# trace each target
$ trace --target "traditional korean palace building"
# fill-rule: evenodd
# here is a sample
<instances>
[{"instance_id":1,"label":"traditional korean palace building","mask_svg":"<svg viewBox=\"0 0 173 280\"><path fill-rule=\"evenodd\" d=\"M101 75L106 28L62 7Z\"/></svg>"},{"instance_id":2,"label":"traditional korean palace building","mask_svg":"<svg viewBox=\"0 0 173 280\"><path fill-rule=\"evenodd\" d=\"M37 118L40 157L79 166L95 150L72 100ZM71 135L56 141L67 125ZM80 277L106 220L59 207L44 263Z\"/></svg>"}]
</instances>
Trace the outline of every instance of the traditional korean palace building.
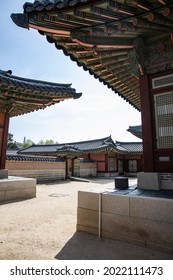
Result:
<instances>
[{"instance_id":1,"label":"traditional korean palace building","mask_svg":"<svg viewBox=\"0 0 173 280\"><path fill-rule=\"evenodd\" d=\"M141 139L142 139L142 126L140 125L136 126L129 126L128 130L126 131L128 131L135 136Z\"/></svg>"},{"instance_id":2,"label":"traditional korean palace building","mask_svg":"<svg viewBox=\"0 0 173 280\"><path fill-rule=\"evenodd\" d=\"M39 0L32 3L25 2L23 14L11 14L13 21L19 26L28 29L32 28L38 30L40 34L46 37L47 41L60 50L79 66L89 73L121 97L135 108L141 112L142 118L143 162L143 172L138 173L137 189L104 191L103 193L84 191L78 192L77 230L86 231L104 237L123 241L173 254L173 221L172 217L173 203L173 77L173 0L53 0ZM103 164L108 165L107 170L112 169L119 156L126 156L126 150L128 146L122 147L122 143L112 143L111 139L103 140L102 146L109 147L105 157L110 158L107 162L103 157ZM58 154L65 152L66 148L79 153L82 147L67 147L58 149ZM113 150L116 154L116 161L112 155Z\"/></svg>"},{"instance_id":3,"label":"traditional korean palace building","mask_svg":"<svg viewBox=\"0 0 173 280\"><path fill-rule=\"evenodd\" d=\"M8 131L10 117L18 116L27 113L32 112L36 110L43 109L54 104L67 99L72 98L79 98L81 95L81 93L76 93L75 89L71 88L71 84L50 83L48 82L30 79L19 77L12 75L12 70L4 71L0 70L0 201L12 200L15 199L36 197L36 179L12 178L8 178L8 167L6 163L6 154Z\"/></svg>"},{"instance_id":4,"label":"traditional korean palace building","mask_svg":"<svg viewBox=\"0 0 173 280\"><path fill-rule=\"evenodd\" d=\"M8 130L9 120L10 117L18 116L27 113L32 112L36 110L43 109L54 104L67 99L72 98L78 98L82 95L80 93L76 93L75 89L71 88L71 84L61 84L35 80L19 77L12 75L12 70L4 71L0 70L0 169L4 169L5 167L6 150Z\"/></svg>"},{"instance_id":5,"label":"traditional korean palace building","mask_svg":"<svg viewBox=\"0 0 173 280\"><path fill-rule=\"evenodd\" d=\"M48 180L66 179L71 176L80 177L114 177L118 175L126 174L136 176L137 172L143 171L143 151L141 142L114 142L110 136L104 138L92 140L77 142L60 144L42 145L33 145L27 148L19 150L14 155L14 151L8 151L7 156L7 167L12 175L18 174L19 175L19 170L23 170L20 175L24 176L35 177L40 181L41 181L38 170L34 176L33 169L41 170L40 171L42 175L42 166L44 161L44 172L50 173L48 170L54 169L53 175L48 176L44 180ZM51 166L50 162L60 162L61 167L60 168L62 171L62 162L64 162L64 173L59 173L58 163L55 168L55 163ZM47 166L47 172L46 169L46 162L49 162ZM29 175L28 169L32 170ZM34 162L38 162L36 167ZM60 175L58 178L58 172ZM57 175L55 176L56 171Z\"/></svg>"},{"instance_id":6,"label":"traditional korean palace building","mask_svg":"<svg viewBox=\"0 0 173 280\"><path fill-rule=\"evenodd\" d=\"M142 127L144 166L144 171L148 174L143 174L144 177L152 176L158 176L162 173L171 173L173 170L173 4L172 0L116 0L65 0L39 0L32 3L26 2L23 7L24 11L23 14L11 14L13 20L17 25L28 29L32 28L38 30L40 34L45 36L48 42L54 45L58 51L62 50L66 56L68 56L86 71L128 102L142 114Z\"/></svg>"}]
</instances>

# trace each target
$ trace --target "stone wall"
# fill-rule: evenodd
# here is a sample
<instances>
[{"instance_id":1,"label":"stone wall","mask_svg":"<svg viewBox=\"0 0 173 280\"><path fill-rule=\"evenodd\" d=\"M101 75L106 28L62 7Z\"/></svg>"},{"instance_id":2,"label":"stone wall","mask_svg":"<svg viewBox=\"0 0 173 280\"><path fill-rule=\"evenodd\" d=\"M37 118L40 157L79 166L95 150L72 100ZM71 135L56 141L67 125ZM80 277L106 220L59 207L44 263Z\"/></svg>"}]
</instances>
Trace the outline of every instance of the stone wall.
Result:
<instances>
[{"instance_id":1,"label":"stone wall","mask_svg":"<svg viewBox=\"0 0 173 280\"><path fill-rule=\"evenodd\" d=\"M97 175L97 163L95 162L86 162L80 161L80 177L96 177Z\"/></svg>"},{"instance_id":2,"label":"stone wall","mask_svg":"<svg viewBox=\"0 0 173 280\"><path fill-rule=\"evenodd\" d=\"M43 157L16 156L8 156L6 162L6 169L8 169L8 175L10 176L14 176L30 178L35 178L37 179L37 183L44 183L50 181L65 180L66 178L66 162L62 159ZM79 160L79 176L82 177L95 177L97 174L97 164L95 161L89 160Z\"/></svg>"},{"instance_id":3,"label":"stone wall","mask_svg":"<svg viewBox=\"0 0 173 280\"><path fill-rule=\"evenodd\" d=\"M56 159L50 159L46 158L46 159L33 158L29 159L28 157L22 158L20 159L16 157L16 160L11 158L6 160L6 169L8 169L8 172L9 176L16 176L30 178L35 178L37 179L37 183L42 183L50 181L63 180L65 179L65 162L63 161L56 161Z\"/></svg>"},{"instance_id":4,"label":"stone wall","mask_svg":"<svg viewBox=\"0 0 173 280\"><path fill-rule=\"evenodd\" d=\"M0 202L3 202L11 200L17 200L35 198L36 196L36 179L27 178L13 177L9 177L0 181Z\"/></svg>"},{"instance_id":5,"label":"stone wall","mask_svg":"<svg viewBox=\"0 0 173 280\"><path fill-rule=\"evenodd\" d=\"M173 209L173 199L169 199L161 198L132 196L124 195L126 196L107 193L100 194L97 192L91 192L79 191L78 196L77 230L91 233L99 235L103 237L131 243L136 245L150 248L173 254L173 215L172 217ZM101 203L99 205L99 195ZM99 233L99 227L102 231ZM99 216L99 208L101 213Z\"/></svg>"}]
</instances>

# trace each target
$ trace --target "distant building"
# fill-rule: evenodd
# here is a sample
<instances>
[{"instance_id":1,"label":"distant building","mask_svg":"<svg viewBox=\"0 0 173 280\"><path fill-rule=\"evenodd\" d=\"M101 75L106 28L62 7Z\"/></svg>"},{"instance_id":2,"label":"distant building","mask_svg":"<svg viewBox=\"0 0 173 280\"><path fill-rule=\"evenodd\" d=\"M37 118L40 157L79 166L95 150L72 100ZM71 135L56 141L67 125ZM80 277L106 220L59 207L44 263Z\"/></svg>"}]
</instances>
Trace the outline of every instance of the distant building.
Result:
<instances>
[{"instance_id":1,"label":"distant building","mask_svg":"<svg viewBox=\"0 0 173 280\"><path fill-rule=\"evenodd\" d=\"M52 158L56 159L62 161L63 160L66 164L65 179L71 176L84 177L91 177L95 176L102 177L112 177L118 174L136 175L136 173L143 170L143 157L142 142L121 142L112 140L111 136L109 136L104 138L84 141L67 143L60 144L42 145L33 145L27 148L19 150L15 156L12 156L12 154L7 154L7 160L8 162L12 160L19 161L23 160L23 167L24 169L25 162L29 160L34 161L44 161L48 160ZM50 164L48 168L51 168ZM8 168L10 169L10 165Z\"/></svg>"}]
</instances>

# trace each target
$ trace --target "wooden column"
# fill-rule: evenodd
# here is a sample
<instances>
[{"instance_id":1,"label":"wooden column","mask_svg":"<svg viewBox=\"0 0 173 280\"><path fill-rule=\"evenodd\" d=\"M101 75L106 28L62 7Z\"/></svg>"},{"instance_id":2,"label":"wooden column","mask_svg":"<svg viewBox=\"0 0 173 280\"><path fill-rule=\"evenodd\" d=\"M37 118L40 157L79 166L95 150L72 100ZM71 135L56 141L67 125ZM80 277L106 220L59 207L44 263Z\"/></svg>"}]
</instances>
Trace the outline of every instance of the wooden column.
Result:
<instances>
[{"instance_id":1,"label":"wooden column","mask_svg":"<svg viewBox=\"0 0 173 280\"><path fill-rule=\"evenodd\" d=\"M7 113L0 112L0 169L5 169L6 154L7 144L8 135L9 121L9 114Z\"/></svg>"},{"instance_id":2,"label":"wooden column","mask_svg":"<svg viewBox=\"0 0 173 280\"><path fill-rule=\"evenodd\" d=\"M109 172L108 167L108 156L109 155L105 154L105 173L108 173Z\"/></svg>"},{"instance_id":3,"label":"wooden column","mask_svg":"<svg viewBox=\"0 0 173 280\"><path fill-rule=\"evenodd\" d=\"M67 181L68 177L68 160L67 156L64 157L65 163L65 178Z\"/></svg>"},{"instance_id":4,"label":"wooden column","mask_svg":"<svg viewBox=\"0 0 173 280\"><path fill-rule=\"evenodd\" d=\"M140 85L141 105L142 125L143 141L143 148L144 168L144 172L153 172L155 171L154 164L154 141L153 120L152 110L153 104L153 100L150 94L149 82L149 78L148 75L144 75L146 76L141 76L139 77L140 81Z\"/></svg>"}]
</instances>

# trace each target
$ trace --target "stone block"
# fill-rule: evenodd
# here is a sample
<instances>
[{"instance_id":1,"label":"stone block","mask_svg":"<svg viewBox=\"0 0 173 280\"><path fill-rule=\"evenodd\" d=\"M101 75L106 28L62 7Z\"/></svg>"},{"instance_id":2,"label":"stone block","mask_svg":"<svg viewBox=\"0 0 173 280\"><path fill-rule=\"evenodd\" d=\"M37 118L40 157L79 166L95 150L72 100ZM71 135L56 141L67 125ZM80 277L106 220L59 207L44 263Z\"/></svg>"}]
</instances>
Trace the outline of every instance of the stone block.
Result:
<instances>
[{"instance_id":1,"label":"stone block","mask_svg":"<svg viewBox=\"0 0 173 280\"><path fill-rule=\"evenodd\" d=\"M173 209L173 200L164 198L134 196L126 195L120 195L109 193L102 193L101 231L101 237L110 238L121 241L130 243L141 246L144 246L172 254L173 250L173 215L172 217ZM96 234L98 234L99 226L99 193L81 191L79 202L81 207L78 207L77 224L77 229Z\"/></svg>"},{"instance_id":2,"label":"stone block","mask_svg":"<svg viewBox=\"0 0 173 280\"><path fill-rule=\"evenodd\" d=\"M12 190L6 191L5 198L6 201L11 200L24 199L35 198L36 196L36 188L24 188L26 189L22 188L24 189Z\"/></svg>"},{"instance_id":3,"label":"stone block","mask_svg":"<svg viewBox=\"0 0 173 280\"><path fill-rule=\"evenodd\" d=\"M129 216L129 198L128 196L124 196L108 194L102 194L102 212L114 213L124 215Z\"/></svg>"},{"instance_id":4,"label":"stone block","mask_svg":"<svg viewBox=\"0 0 173 280\"><path fill-rule=\"evenodd\" d=\"M79 191L78 194L78 207L87 209L94 210L98 211L99 207L99 194L97 193L81 191Z\"/></svg>"},{"instance_id":5,"label":"stone block","mask_svg":"<svg viewBox=\"0 0 173 280\"><path fill-rule=\"evenodd\" d=\"M33 198L36 197L36 179L25 178L17 177L8 177L8 179L6 179L0 180L0 201L16 200L21 199Z\"/></svg>"},{"instance_id":6,"label":"stone block","mask_svg":"<svg viewBox=\"0 0 173 280\"><path fill-rule=\"evenodd\" d=\"M167 223L149 220L123 216L114 214L104 213L102 215L102 228L103 232L105 231L112 232L116 233L118 235L122 235L127 237L128 238L139 240L150 243L157 244L161 246L170 247L168 248L173 248L173 224L169 224Z\"/></svg>"},{"instance_id":7,"label":"stone block","mask_svg":"<svg viewBox=\"0 0 173 280\"><path fill-rule=\"evenodd\" d=\"M114 181L115 179L115 188L124 189L128 188L128 177L121 177L117 176L119 177L115 177Z\"/></svg>"},{"instance_id":8,"label":"stone block","mask_svg":"<svg viewBox=\"0 0 173 280\"><path fill-rule=\"evenodd\" d=\"M80 225L90 228L94 228L92 229L98 230L98 224L99 218L98 211L91 210L80 208L78 208L77 211L77 225L80 226Z\"/></svg>"},{"instance_id":9,"label":"stone block","mask_svg":"<svg viewBox=\"0 0 173 280\"><path fill-rule=\"evenodd\" d=\"M124 242L138 246L144 247L146 246L146 242L142 240L134 238L131 238L126 235L126 236L123 235L119 233L113 232L115 233L104 231L106 230L102 230L102 236L103 238L107 238L115 240L122 242Z\"/></svg>"},{"instance_id":10,"label":"stone block","mask_svg":"<svg viewBox=\"0 0 173 280\"><path fill-rule=\"evenodd\" d=\"M130 197L130 216L142 219L146 219L156 221L160 221L169 223L173 223L173 200L171 199L158 198L144 197Z\"/></svg>"},{"instance_id":11,"label":"stone block","mask_svg":"<svg viewBox=\"0 0 173 280\"><path fill-rule=\"evenodd\" d=\"M162 246L159 244L154 243L146 242L146 247L151 249L161 251L168 254L173 255L173 246L172 248L170 247Z\"/></svg>"},{"instance_id":12,"label":"stone block","mask_svg":"<svg viewBox=\"0 0 173 280\"><path fill-rule=\"evenodd\" d=\"M94 227L89 227L81 225L77 225L76 230L79 231L87 232L95 235L98 235L98 229L92 228Z\"/></svg>"},{"instance_id":13,"label":"stone block","mask_svg":"<svg viewBox=\"0 0 173 280\"><path fill-rule=\"evenodd\" d=\"M36 179L27 178L17 177L13 176L15 177L8 177L8 179L6 179L0 180L0 189L3 190L11 190L9 189L14 190L23 189L33 187L37 186L36 185Z\"/></svg>"},{"instance_id":14,"label":"stone block","mask_svg":"<svg viewBox=\"0 0 173 280\"><path fill-rule=\"evenodd\" d=\"M137 186L139 189L154 190L160 190L161 186L161 182L160 175L159 173L149 172L139 172L137 175Z\"/></svg>"},{"instance_id":15,"label":"stone block","mask_svg":"<svg viewBox=\"0 0 173 280\"><path fill-rule=\"evenodd\" d=\"M173 190L173 173L163 173L159 176L161 176L161 189L172 190Z\"/></svg>"},{"instance_id":16,"label":"stone block","mask_svg":"<svg viewBox=\"0 0 173 280\"><path fill-rule=\"evenodd\" d=\"M5 199L5 191L1 191L0 189L0 202L4 201Z\"/></svg>"},{"instance_id":17,"label":"stone block","mask_svg":"<svg viewBox=\"0 0 173 280\"><path fill-rule=\"evenodd\" d=\"M8 178L8 170L6 169L0 169L0 179L3 179Z\"/></svg>"}]
</instances>

